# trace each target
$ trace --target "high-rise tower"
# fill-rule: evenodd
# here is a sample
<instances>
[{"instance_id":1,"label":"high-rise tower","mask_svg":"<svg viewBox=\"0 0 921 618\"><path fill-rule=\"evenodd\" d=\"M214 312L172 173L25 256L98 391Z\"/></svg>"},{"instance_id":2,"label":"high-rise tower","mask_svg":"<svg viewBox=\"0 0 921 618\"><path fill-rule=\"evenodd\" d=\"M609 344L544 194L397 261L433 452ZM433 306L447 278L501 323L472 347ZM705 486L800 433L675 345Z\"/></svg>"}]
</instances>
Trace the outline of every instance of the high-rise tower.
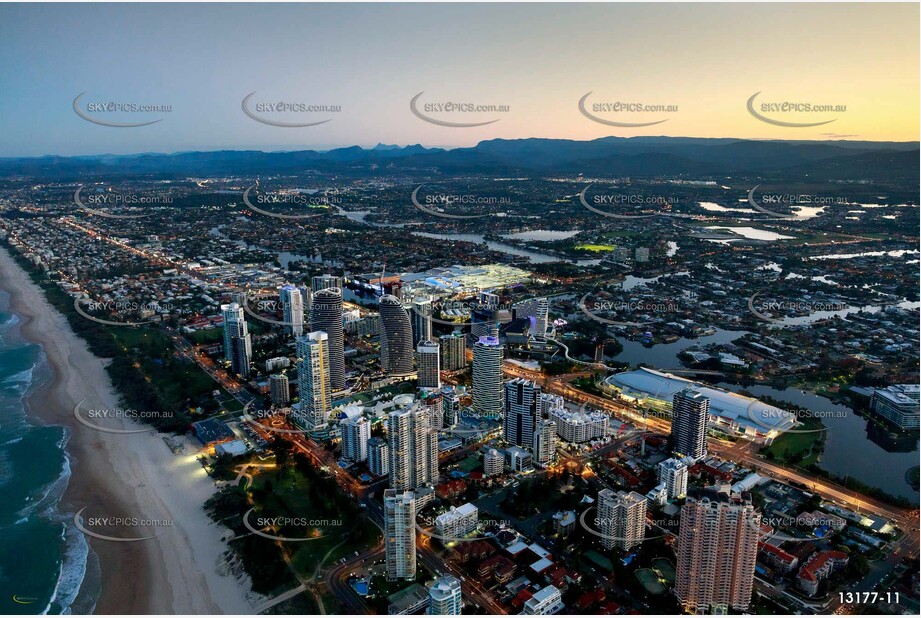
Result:
<instances>
[{"instance_id":1,"label":"high-rise tower","mask_svg":"<svg viewBox=\"0 0 921 618\"><path fill-rule=\"evenodd\" d=\"M709 399L700 392L689 389L685 389L676 393L673 397L671 434L673 451L682 456L689 456L697 460L703 458L707 453L706 436L709 408Z\"/></svg>"},{"instance_id":2,"label":"high-rise tower","mask_svg":"<svg viewBox=\"0 0 921 618\"><path fill-rule=\"evenodd\" d=\"M421 388L440 388L441 384L440 375L440 347L437 343L427 340L419 343L417 347L417 363L418 385Z\"/></svg>"},{"instance_id":3,"label":"high-rise tower","mask_svg":"<svg viewBox=\"0 0 921 618\"><path fill-rule=\"evenodd\" d=\"M675 593L687 613L724 613L730 608L738 612L746 612L750 605L760 534L760 516L748 498L709 488L691 491L681 511L679 533L675 547L677 555Z\"/></svg>"},{"instance_id":4,"label":"high-rise tower","mask_svg":"<svg viewBox=\"0 0 921 618\"><path fill-rule=\"evenodd\" d=\"M602 545L608 549L617 548L628 551L643 541L645 537L646 497L636 492L614 491L606 489L599 492L597 509L598 515L597 524L602 534Z\"/></svg>"},{"instance_id":5,"label":"high-rise tower","mask_svg":"<svg viewBox=\"0 0 921 618\"><path fill-rule=\"evenodd\" d=\"M415 403L408 408L391 412L387 418L387 434L389 446L389 463L390 487L399 490L411 490L432 485L438 481L438 457L437 430L432 428L428 409L423 404Z\"/></svg>"},{"instance_id":6,"label":"high-rise tower","mask_svg":"<svg viewBox=\"0 0 921 618\"><path fill-rule=\"evenodd\" d=\"M317 331L299 337L296 341L298 380L300 401L295 414L304 426L312 430L325 427L328 420L331 402L329 362L329 349L327 332Z\"/></svg>"},{"instance_id":7,"label":"high-rise tower","mask_svg":"<svg viewBox=\"0 0 921 618\"><path fill-rule=\"evenodd\" d=\"M245 320L243 309L237 302L221 305L224 322L223 331L224 336L225 358L231 362L231 371L243 378L248 378L250 371L250 362L252 354L251 340L248 330L248 326Z\"/></svg>"},{"instance_id":8,"label":"high-rise tower","mask_svg":"<svg viewBox=\"0 0 921 618\"><path fill-rule=\"evenodd\" d=\"M497 337L482 337L473 345L473 407L475 412L483 418L491 418L498 419L502 411L502 348Z\"/></svg>"},{"instance_id":9,"label":"high-rise tower","mask_svg":"<svg viewBox=\"0 0 921 618\"><path fill-rule=\"evenodd\" d=\"M400 300L391 295L385 295L379 298L379 309L381 324L381 367L386 374L394 376L405 376L413 373L413 360L412 329L409 317Z\"/></svg>"},{"instance_id":10,"label":"high-rise tower","mask_svg":"<svg viewBox=\"0 0 921 618\"><path fill-rule=\"evenodd\" d=\"M388 580L413 580L416 575L416 541L415 518L415 497L413 491L400 491L388 488L384 493L384 517L386 569Z\"/></svg>"},{"instance_id":11,"label":"high-rise tower","mask_svg":"<svg viewBox=\"0 0 921 618\"><path fill-rule=\"evenodd\" d=\"M541 386L519 377L505 383L504 396L504 406L505 414L503 430L504 440L511 445L532 449L535 429L541 416ZM476 370L476 358L474 361Z\"/></svg>"},{"instance_id":12,"label":"high-rise tower","mask_svg":"<svg viewBox=\"0 0 921 618\"><path fill-rule=\"evenodd\" d=\"M413 300L412 307L412 314L411 318L413 335L413 345L417 346L420 342L432 340L432 319L433 307L432 300L427 297L418 297Z\"/></svg>"},{"instance_id":13,"label":"high-rise tower","mask_svg":"<svg viewBox=\"0 0 921 618\"><path fill-rule=\"evenodd\" d=\"M321 289L314 294L310 315L311 331L324 331L328 335L330 388L334 391L339 391L345 389L345 370L342 293L340 287Z\"/></svg>"},{"instance_id":14,"label":"high-rise tower","mask_svg":"<svg viewBox=\"0 0 921 618\"><path fill-rule=\"evenodd\" d=\"M279 297L283 312L283 320L286 324L286 328L294 337L298 337L303 334L304 326L304 304L302 294L300 289L292 285L285 285L280 290Z\"/></svg>"}]
</instances>

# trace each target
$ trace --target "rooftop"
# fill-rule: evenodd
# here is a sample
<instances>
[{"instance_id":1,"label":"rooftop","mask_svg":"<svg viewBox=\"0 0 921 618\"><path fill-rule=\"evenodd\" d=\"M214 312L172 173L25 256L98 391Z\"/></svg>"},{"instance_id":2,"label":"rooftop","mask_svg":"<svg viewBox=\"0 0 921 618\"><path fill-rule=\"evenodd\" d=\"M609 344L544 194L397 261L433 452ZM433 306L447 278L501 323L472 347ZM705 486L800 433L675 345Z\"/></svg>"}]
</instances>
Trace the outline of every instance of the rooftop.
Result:
<instances>
[{"instance_id":1,"label":"rooftop","mask_svg":"<svg viewBox=\"0 0 921 618\"><path fill-rule=\"evenodd\" d=\"M667 373L645 368L616 374L606 379L607 384L619 388L625 395L641 398L649 397L664 401L671 401L676 393L689 388L699 392L710 400L709 409L711 414L737 424L741 427L764 433L770 430L782 432L793 427L795 422L794 415L779 408L763 403L756 399L737 394L726 390L696 382Z\"/></svg>"}]
</instances>

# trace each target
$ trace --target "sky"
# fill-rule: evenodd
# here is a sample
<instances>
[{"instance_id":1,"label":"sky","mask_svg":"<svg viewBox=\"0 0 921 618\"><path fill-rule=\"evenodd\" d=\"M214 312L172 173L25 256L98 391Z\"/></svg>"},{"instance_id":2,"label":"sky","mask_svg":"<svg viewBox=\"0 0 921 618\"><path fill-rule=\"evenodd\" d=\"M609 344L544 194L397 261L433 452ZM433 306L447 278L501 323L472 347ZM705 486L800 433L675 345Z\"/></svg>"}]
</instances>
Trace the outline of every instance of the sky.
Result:
<instances>
[{"instance_id":1,"label":"sky","mask_svg":"<svg viewBox=\"0 0 921 618\"><path fill-rule=\"evenodd\" d=\"M386 144L464 147L486 140L536 137L587 140L607 136L653 135L813 140L830 139L914 141L919 139L919 4L615 4L2 4L0 15L0 156L80 155L227 149L293 150ZM88 106L106 102L170 106L170 112L97 112ZM339 107L337 112L274 112L264 106L276 102ZM494 112L438 111L433 105L446 102L507 107ZM74 112L74 99L83 92L77 108L100 122L161 122L137 127L105 127ZM786 102L831 105L830 111L803 112L769 106ZM752 116L745 104L757 92L753 110L770 120L791 123L831 122L817 127L781 126ZM254 91L247 108L258 118L313 126L283 127L256 121L243 112L243 98ZM666 121L642 127L611 126L582 114L578 102L590 92L582 107L594 118L618 124ZM611 107L616 103L662 106L651 112ZM409 102L421 92L415 109L433 123L414 115ZM436 123L477 124L481 126L445 126Z\"/></svg>"}]
</instances>

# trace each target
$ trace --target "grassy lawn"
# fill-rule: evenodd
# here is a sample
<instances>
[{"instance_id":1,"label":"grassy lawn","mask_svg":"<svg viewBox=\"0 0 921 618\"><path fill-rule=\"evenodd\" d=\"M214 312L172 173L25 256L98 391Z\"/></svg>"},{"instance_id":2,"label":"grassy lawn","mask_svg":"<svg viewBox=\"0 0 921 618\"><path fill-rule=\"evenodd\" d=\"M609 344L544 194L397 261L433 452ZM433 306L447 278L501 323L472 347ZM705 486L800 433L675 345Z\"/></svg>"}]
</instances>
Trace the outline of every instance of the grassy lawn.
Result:
<instances>
[{"instance_id":1,"label":"grassy lawn","mask_svg":"<svg viewBox=\"0 0 921 618\"><path fill-rule=\"evenodd\" d=\"M616 247L613 245L585 244L581 244L574 247L575 250L584 250L588 251L597 252L613 251Z\"/></svg>"},{"instance_id":2,"label":"grassy lawn","mask_svg":"<svg viewBox=\"0 0 921 618\"><path fill-rule=\"evenodd\" d=\"M812 431L804 433L786 433L778 438L769 446L761 449L760 454L767 456L769 452L778 460L788 460L804 467L816 462L818 454L813 448L824 439L825 433L820 431Z\"/></svg>"},{"instance_id":3,"label":"grassy lawn","mask_svg":"<svg viewBox=\"0 0 921 618\"><path fill-rule=\"evenodd\" d=\"M294 468L266 470L254 476L252 492L259 507L258 514L265 517L287 517L295 520L296 525L282 526L274 534L294 539L317 536L316 540L287 543L285 549L290 552L292 563L301 575L311 577L320 561L328 564L357 551L361 552L377 543L380 535L378 529L365 518L360 522L354 517L347 518L343 514L341 506L341 495L329 492L326 488L312 487L312 481Z\"/></svg>"},{"instance_id":4,"label":"grassy lawn","mask_svg":"<svg viewBox=\"0 0 921 618\"><path fill-rule=\"evenodd\" d=\"M191 336L192 341L196 344L214 343L223 339L223 330L220 328L212 328L194 332Z\"/></svg>"},{"instance_id":5,"label":"grassy lawn","mask_svg":"<svg viewBox=\"0 0 921 618\"><path fill-rule=\"evenodd\" d=\"M396 593L409 587L415 582L424 586L426 582L431 581L434 577L425 567L420 561L417 561L416 579L412 582L402 580L394 581L388 581L384 576L376 575L372 578L367 601L372 608L380 614L387 614L389 603L388 597Z\"/></svg>"},{"instance_id":6,"label":"grassy lawn","mask_svg":"<svg viewBox=\"0 0 921 618\"><path fill-rule=\"evenodd\" d=\"M475 456L471 456L462 460L456 464L456 468L461 471L469 473L476 469L480 466L480 461Z\"/></svg>"}]
</instances>

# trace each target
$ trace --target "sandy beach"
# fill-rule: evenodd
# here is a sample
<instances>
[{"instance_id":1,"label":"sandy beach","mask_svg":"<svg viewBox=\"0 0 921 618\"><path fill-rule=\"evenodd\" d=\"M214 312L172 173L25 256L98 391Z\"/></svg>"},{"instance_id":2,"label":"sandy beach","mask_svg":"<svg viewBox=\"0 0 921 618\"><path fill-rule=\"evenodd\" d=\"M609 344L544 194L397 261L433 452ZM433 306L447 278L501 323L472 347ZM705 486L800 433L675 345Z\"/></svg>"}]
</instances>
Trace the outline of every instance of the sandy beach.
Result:
<instances>
[{"instance_id":1,"label":"sandy beach","mask_svg":"<svg viewBox=\"0 0 921 618\"><path fill-rule=\"evenodd\" d=\"M83 341L73 334L65 318L47 303L42 293L4 249L0 248L0 286L11 295L11 309L22 318L22 336L43 346L54 376L26 401L30 418L70 428L68 448L73 473L61 505L67 513L86 508L86 515L163 520L172 522L159 528L154 539L132 542L116 542L90 538L90 545L100 560L102 581L96 614L253 614L248 582L218 572L220 559L228 544L222 539L228 530L211 522L201 505L217 489L190 451L175 455L156 431L117 435L87 427L74 418L74 405L83 400L82 409L119 409L119 399L105 370L105 361L94 356ZM137 429L146 428L126 419L106 419L103 424L108 428ZM125 537L138 536L126 528Z\"/></svg>"}]
</instances>

